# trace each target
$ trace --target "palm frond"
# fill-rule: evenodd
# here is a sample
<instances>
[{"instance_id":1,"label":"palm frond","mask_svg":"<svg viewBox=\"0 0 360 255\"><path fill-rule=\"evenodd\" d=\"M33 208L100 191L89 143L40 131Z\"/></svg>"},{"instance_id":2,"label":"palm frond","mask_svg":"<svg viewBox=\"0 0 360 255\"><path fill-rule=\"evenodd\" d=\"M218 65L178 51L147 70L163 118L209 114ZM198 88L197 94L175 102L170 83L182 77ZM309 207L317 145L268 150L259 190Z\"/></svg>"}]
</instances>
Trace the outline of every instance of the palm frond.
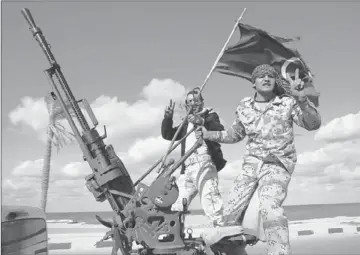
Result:
<instances>
[{"instance_id":1,"label":"palm frond","mask_svg":"<svg viewBox=\"0 0 360 255\"><path fill-rule=\"evenodd\" d=\"M46 94L45 99L44 97L45 104L49 113L50 113L55 101L54 100L51 95L52 94Z\"/></svg>"},{"instance_id":2,"label":"palm frond","mask_svg":"<svg viewBox=\"0 0 360 255\"><path fill-rule=\"evenodd\" d=\"M49 129L51 129L53 135L52 135L51 139L53 146L57 148L57 153L62 148L70 144L74 141L74 134L66 129L59 121L66 119L66 116L59 102L59 101L53 99L50 93L45 97L45 101L49 114ZM72 106L69 101L66 100L64 103L72 118L75 116Z\"/></svg>"},{"instance_id":3,"label":"palm frond","mask_svg":"<svg viewBox=\"0 0 360 255\"><path fill-rule=\"evenodd\" d=\"M59 152L60 149L66 146L71 144L74 140L75 137L73 133L69 132L64 126L57 122L49 126L49 128L52 131L53 135L51 139L53 146L57 148L57 152Z\"/></svg>"},{"instance_id":4,"label":"palm frond","mask_svg":"<svg viewBox=\"0 0 360 255\"><path fill-rule=\"evenodd\" d=\"M59 101L54 100L50 94L48 94L45 98L46 107L47 107L50 117L55 121L57 120L66 119L66 116L59 102ZM67 100L64 101L64 102L67 109L72 117L73 117L75 113L73 111L71 103Z\"/></svg>"}]
</instances>

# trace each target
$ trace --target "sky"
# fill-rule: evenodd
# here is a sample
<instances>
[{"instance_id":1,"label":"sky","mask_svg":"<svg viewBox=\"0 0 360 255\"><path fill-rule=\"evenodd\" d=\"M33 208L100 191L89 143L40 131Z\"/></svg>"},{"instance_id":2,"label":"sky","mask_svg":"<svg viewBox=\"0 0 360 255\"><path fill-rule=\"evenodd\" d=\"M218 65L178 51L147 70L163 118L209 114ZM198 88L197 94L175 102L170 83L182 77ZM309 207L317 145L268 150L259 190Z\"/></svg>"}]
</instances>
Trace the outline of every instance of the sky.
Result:
<instances>
[{"instance_id":1,"label":"sky","mask_svg":"<svg viewBox=\"0 0 360 255\"><path fill-rule=\"evenodd\" d=\"M169 143L161 138L160 127L165 108L172 98L176 103L176 124L183 113L181 106L186 91L197 86L201 86L225 42L237 18L246 9L242 22L260 28L278 36L290 37L301 36L301 40L293 44L299 51L315 75L315 88L321 93L319 110L322 117L322 126L319 130L310 132L296 127L296 146L298 154L298 163L293 175L285 205L340 203L360 202L360 138L359 65L360 53L358 46L360 35L354 24L360 23L360 4L353 2L338 3L321 1L317 2L220 2L190 1L76 2L35 2L25 1L21 2L2 2L2 91L1 95L2 133L2 203L40 206L41 177L48 115L44 97L52 89L43 71L50 65L28 29L28 24L20 13L23 7L29 8L37 24L43 31L76 99L87 98L99 122L98 132L103 135L103 125L107 127L108 136L104 142L112 145L135 181L157 160L166 152ZM91 173L91 169L83 160L79 145L75 142L59 150L53 149L51 165L51 176L47 212L71 211L97 211L110 210L109 203L97 203L85 186L84 177ZM214 72L204 88L205 105L218 112L225 127L229 127L235 117L235 109L242 98L253 95L254 91L248 81ZM232 181L241 170L241 159L245 151L245 141L235 144L223 144L222 149L228 164L219 174L221 192L225 198ZM190 207L194 209L201 208L197 197ZM240 37L237 30L229 44L235 43ZM150 184L154 177L154 173L144 182ZM169 156L178 159L178 153Z\"/></svg>"}]
</instances>

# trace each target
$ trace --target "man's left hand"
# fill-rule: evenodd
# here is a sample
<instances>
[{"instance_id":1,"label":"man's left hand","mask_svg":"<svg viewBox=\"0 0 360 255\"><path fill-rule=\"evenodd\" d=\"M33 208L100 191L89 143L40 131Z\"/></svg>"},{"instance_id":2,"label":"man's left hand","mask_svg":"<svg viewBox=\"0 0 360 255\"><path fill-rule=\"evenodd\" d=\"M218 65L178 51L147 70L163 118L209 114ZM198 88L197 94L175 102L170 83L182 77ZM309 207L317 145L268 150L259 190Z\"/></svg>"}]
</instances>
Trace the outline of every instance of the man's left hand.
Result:
<instances>
[{"instance_id":1,"label":"man's left hand","mask_svg":"<svg viewBox=\"0 0 360 255\"><path fill-rule=\"evenodd\" d=\"M205 139L204 136L204 134L206 138L207 130L204 126L200 126L194 131L196 139L201 139L199 138Z\"/></svg>"},{"instance_id":2,"label":"man's left hand","mask_svg":"<svg viewBox=\"0 0 360 255\"><path fill-rule=\"evenodd\" d=\"M194 125L203 125L204 123L204 119L198 115L196 115L190 114L188 117L188 121Z\"/></svg>"},{"instance_id":3,"label":"man's left hand","mask_svg":"<svg viewBox=\"0 0 360 255\"><path fill-rule=\"evenodd\" d=\"M294 81L290 76L288 72L287 75L287 80L290 84L291 93L294 98L298 101L303 102L306 100L306 95L304 89L304 83L299 77L299 69L296 69L295 74L295 76Z\"/></svg>"}]
</instances>

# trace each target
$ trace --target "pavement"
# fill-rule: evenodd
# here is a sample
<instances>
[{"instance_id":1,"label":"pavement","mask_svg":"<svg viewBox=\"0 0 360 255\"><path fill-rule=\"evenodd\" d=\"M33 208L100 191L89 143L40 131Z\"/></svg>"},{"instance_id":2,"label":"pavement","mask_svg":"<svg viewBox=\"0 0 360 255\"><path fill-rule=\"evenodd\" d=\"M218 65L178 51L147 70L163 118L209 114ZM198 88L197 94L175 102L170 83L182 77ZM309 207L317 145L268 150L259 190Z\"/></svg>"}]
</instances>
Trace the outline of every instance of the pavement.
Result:
<instances>
[{"instance_id":1,"label":"pavement","mask_svg":"<svg viewBox=\"0 0 360 255\"><path fill-rule=\"evenodd\" d=\"M291 240L291 244L293 255L360 255L360 234L351 235L334 234L330 236L320 237L313 236L315 237L298 238L300 239ZM248 255L264 255L265 243L259 243L255 246L247 248Z\"/></svg>"},{"instance_id":2,"label":"pavement","mask_svg":"<svg viewBox=\"0 0 360 255\"><path fill-rule=\"evenodd\" d=\"M324 230L317 234L313 231L309 231L304 234L303 230L297 231L297 236L292 230L291 241L293 255L360 255L360 231L358 232L356 228L351 231L349 229L346 231L340 231L339 228L328 228L327 231ZM96 247L95 243L102 238L105 231L87 232L83 229L76 233L69 233L69 228L67 233L50 233L55 231L53 230L49 232L49 239L50 248L49 255L68 255L86 255L111 254L111 242L107 241L101 245ZM249 255L262 255L265 248L265 243L259 242L254 246L248 246L247 251ZM194 229L193 235L198 236L200 230Z\"/></svg>"}]
</instances>

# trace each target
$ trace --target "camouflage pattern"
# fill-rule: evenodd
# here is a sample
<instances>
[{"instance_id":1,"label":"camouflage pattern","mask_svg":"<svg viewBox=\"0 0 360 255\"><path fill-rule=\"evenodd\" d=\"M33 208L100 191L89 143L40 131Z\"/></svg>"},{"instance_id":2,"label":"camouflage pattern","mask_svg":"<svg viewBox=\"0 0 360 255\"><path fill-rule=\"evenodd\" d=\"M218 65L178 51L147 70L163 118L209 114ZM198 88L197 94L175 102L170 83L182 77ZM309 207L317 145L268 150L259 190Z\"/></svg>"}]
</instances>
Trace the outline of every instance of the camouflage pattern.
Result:
<instances>
[{"instance_id":1,"label":"camouflage pattern","mask_svg":"<svg viewBox=\"0 0 360 255\"><path fill-rule=\"evenodd\" d=\"M206 161L202 162L200 160L192 165L187 167L184 174L180 175L176 182L179 187L179 196L177 201L172 205L172 210L177 211L183 210L182 200L186 197L188 206L192 202L193 198L199 193L202 207L205 213L210 220L212 224L219 225L223 225L222 215L223 206L223 202L218 187L218 174L214 164L210 161Z\"/></svg>"},{"instance_id":2,"label":"camouflage pattern","mask_svg":"<svg viewBox=\"0 0 360 255\"><path fill-rule=\"evenodd\" d=\"M236 180L224 205L224 219L227 225L239 222L244 211L248 205L256 188L258 190L261 215L267 243L267 255L290 255L288 222L283 211L282 204L286 197L288 185L295 167L297 159L294 141L293 123L307 130L317 130L321 124L321 119L319 113L311 102L298 103L292 96L282 95L274 98L263 111L256 108L254 97L248 97L242 100L236 111L236 118L230 129L223 131L207 131L204 136L205 139L222 143L236 143L248 137L244 159L243 168Z\"/></svg>"},{"instance_id":3,"label":"camouflage pattern","mask_svg":"<svg viewBox=\"0 0 360 255\"><path fill-rule=\"evenodd\" d=\"M219 183L218 178L218 172L215 165L212 161L211 156L209 155L206 143L202 143L204 144L194 152L185 162L185 173L180 175L176 182L179 188L179 196L177 200L172 206L172 210L177 211L183 210L182 199L187 198L187 203L189 206L194 197L199 193L202 207L205 213L214 225L223 225L222 214L223 216L223 201L218 187ZM186 147L191 147L196 141L194 131L186 140ZM189 123L188 130L192 128L193 124Z\"/></svg>"},{"instance_id":4,"label":"camouflage pattern","mask_svg":"<svg viewBox=\"0 0 360 255\"><path fill-rule=\"evenodd\" d=\"M242 100L236 111L236 117L230 129L223 131L208 131L205 138L209 140L221 143L236 143L248 136L248 140L246 146L246 152L245 156L253 156L265 161L282 164L291 175L294 170L297 159L295 145L293 126L293 121L299 126L307 130L315 130L319 128L321 124L321 119L319 113L310 101L300 104L293 97L286 95L275 97L263 111L257 110L254 105L255 102L253 97L248 97Z\"/></svg>"},{"instance_id":5,"label":"camouflage pattern","mask_svg":"<svg viewBox=\"0 0 360 255\"><path fill-rule=\"evenodd\" d=\"M230 225L237 224L241 221L242 214L248 205L255 190L257 188L260 203L259 207L267 244L266 255L289 255L290 253L288 222L283 210L282 205L287 195L287 188L292 176L282 166L272 163L267 163L254 157L245 157L243 165L243 169L237 177L231 189L227 200L224 205L224 219L226 223Z\"/></svg>"},{"instance_id":6,"label":"camouflage pattern","mask_svg":"<svg viewBox=\"0 0 360 255\"><path fill-rule=\"evenodd\" d=\"M252 75L252 82L255 83L256 78L260 77L262 75L267 75L265 74L272 75L276 78L278 78L278 73L273 66L266 64L262 64L264 65L259 65L253 70Z\"/></svg>"}]
</instances>

